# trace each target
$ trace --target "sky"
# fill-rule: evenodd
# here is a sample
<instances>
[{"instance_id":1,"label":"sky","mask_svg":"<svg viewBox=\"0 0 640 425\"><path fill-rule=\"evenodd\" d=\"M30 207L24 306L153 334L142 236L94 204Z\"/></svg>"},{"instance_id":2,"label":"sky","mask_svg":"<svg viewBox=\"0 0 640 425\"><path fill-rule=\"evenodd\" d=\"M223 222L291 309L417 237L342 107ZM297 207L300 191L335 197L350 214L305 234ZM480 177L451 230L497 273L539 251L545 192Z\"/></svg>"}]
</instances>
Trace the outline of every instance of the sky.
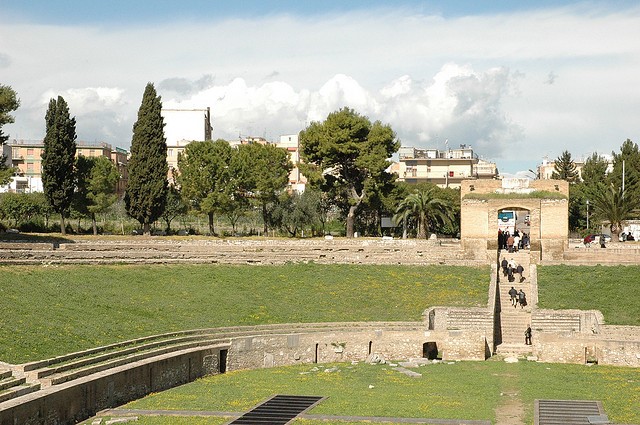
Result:
<instances>
[{"instance_id":1,"label":"sky","mask_svg":"<svg viewBox=\"0 0 640 425\"><path fill-rule=\"evenodd\" d=\"M78 140L105 142L128 149L146 83L153 82L165 108L182 109L211 108L213 139L258 136L277 141L281 135L298 133L313 121L323 121L329 113L345 107L391 126L403 146L444 149L470 144L479 157L496 162L501 173L525 176L546 158L553 160L567 149L577 161L595 152L616 152L626 139L640 142L640 4L636 1L567 2L563 1L379 1L290 1L120 0L100 1L72 0L0 0L0 84L12 86L22 101L13 123L2 128L15 139L43 139L45 128L44 118L49 99L63 95L76 119Z\"/></svg>"}]
</instances>

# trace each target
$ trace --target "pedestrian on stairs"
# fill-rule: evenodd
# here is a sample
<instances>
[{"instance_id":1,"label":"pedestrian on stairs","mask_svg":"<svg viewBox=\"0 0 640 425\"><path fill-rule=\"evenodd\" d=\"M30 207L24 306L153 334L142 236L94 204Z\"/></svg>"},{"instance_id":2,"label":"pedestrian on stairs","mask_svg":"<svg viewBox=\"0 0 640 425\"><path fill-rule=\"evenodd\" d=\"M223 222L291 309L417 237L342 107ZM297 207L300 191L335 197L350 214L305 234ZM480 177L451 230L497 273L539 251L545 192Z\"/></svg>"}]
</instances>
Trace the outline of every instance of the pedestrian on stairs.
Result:
<instances>
[{"instance_id":1,"label":"pedestrian on stairs","mask_svg":"<svg viewBox=\"0 0 640 425\"><path fill-rule=\"evenodd\" d=\"M525 337L525 344L528 345L532 345L531 339L532 335L532 331L530 325L528 325L528 326L524 333Z\"/></svg>"},{"instance_id":2,"label":"pedestrian on stairs","mask_svg":"<svg viewBox=\"0 0 640 425\"><path fill-rule=\"evenodd\" d=\"M503 271L503 276L507 276L508 259L504 258L503 259L501 262L501 266Z\"/></svg>"},{"instance_id":3,"label":"pedestrian on stairs","mask_svg":"<svg viewBox=\"0 0 640 425\"><path fill-rule=\"evenodd\" d=\"M510 297L510 299L512 306L517 307L517 299L518 291L512 286L508 293Z\"/></svg>"},{"instance_id":4,"label":"pedestrian on stairs","mask_svg":"<svg viewBox=\"0 0 640 425\"><path fill-rule=\"evenodd\" d=\"M522 289L520 289L518 293L518 301L522 309L527 303L526 298L526 294L524 293Z\"/></svg>"},{"instance_id":5,"label":"pedestrian on stairs","mask_svg":"<svg viewBox=\"0 0 640 425\"><path fill-rule=\"evenodd\" d=\"M522 283L525 279L525 278L523 275L524 271L524 267L520 264L518 264L516 268L516 272L520 275L520 281L518 282Z\"/></svg>"}]
</instances>

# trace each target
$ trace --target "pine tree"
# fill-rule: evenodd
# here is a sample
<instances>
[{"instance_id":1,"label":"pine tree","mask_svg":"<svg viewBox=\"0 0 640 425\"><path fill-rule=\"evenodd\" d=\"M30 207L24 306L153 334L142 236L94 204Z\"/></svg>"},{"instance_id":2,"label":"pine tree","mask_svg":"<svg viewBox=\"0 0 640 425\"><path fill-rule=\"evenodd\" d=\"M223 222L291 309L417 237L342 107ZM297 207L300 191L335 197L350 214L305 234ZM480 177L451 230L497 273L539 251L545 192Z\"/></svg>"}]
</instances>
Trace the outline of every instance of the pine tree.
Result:
<instances>
[{"instance_id":1,"label":"pine tree","mask_svg":"<svg viewBox=\"0 0 640 425\"><path fill-rule=\"evenodd\" d=\"M640 198L640 149L637 144L628 139L620 146L620 153L612 152L613 158L613 170L608 176L608 182L621 189L624 185L624 191L627 196L632 196L635 198ZM623 167L624 169L624 178L623 175Z\"/></svg>"},{"instance_id":2,"label":"pine tree","mask_svg":"<svg viewBox=\"0 0 640 425\"><path fill-rule=\"evenodd\" d=\"M570 152L565 150L555 161L554 171L552 174L553 179L565 180L571 183L576 183L579 179L579 175L576 169L576 166L573 160L572 160Z\"/></svg>"},{"instance_id":3,"label":"pine tree","mask_svg":"<svg viewBox=\"0 0 640 425\"><path fill-rule=\"evenodd\" d=\"M57 100L51 98L46 115L46 134L44 140L44 149L42 155L42 178L45 195L49 204L55 212L59 213L61 217L61 234L66 235L65 215L69 209L74 196L75 182L76 125L75 117L70 118L68 106L63 97L59 96Z\"/></svg>"},{"instance_id":4,"label":"pine tree","mask_svg":"<svg viewBox=\"0 0 640 425\"><path fill-rule=\"evenodd\" d=\"M9 113L15 110L20 106L20 102L15 91L10 86L2 85L0 83L0 151L2 146L8 139L10 137L3 132L2 128L5 124L14 123L14 117ZM7 160L6 156L0 152L0 186L10 182L13 171L13 167L8 166L6 162Z\"/></svg>"},{"instance_id":5,"label":"pine tree","mask_svg":"<svg viewBox=\"0 0 640 425\"><path fill-rule=\"evenodd\" d=\"M127 213L142 224L144 235L150 235L150 225L161 217L165 207L168 185L167 177L168 171L168 165L166 161L167 148L164 133L164 122L161 113L162 103L152 83L148 83L145 89L137 120L133 127L133 136L131 146L131 157L128 164L129 170L128 186L125 195L125 202Z\"/></svg>"}]
</instances>

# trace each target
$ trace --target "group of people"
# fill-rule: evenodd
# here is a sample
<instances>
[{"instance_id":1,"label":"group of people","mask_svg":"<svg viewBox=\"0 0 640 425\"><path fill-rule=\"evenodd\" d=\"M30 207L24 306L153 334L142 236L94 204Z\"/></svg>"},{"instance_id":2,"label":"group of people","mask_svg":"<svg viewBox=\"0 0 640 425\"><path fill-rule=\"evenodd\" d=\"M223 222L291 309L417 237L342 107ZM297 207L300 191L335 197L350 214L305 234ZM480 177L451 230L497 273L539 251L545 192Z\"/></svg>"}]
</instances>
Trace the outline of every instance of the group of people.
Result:
<instances>
[{"instance_id":1,"label":"group of people","mask_svg":"<svg viewBox=\"0 0 640 425\"><path fill-rule=\"evenodd\" d=\"M519 304L523 309L527 304L526 295L522 289L518 290L517 290L512 286L508 293L509 294L512 306L516 309Z\"/></svg>"},{"instance_id":2,"label":"group of people","mask_svg":"<svg viewBox=\"0 0 640 425\"><path fill-rule=\"evenodd\" d=\"M520 264L516 263L512 257L509 261L504 257L501 263L502 272L504 276L508 277L508 281L511 282L515 281L515 273L519 274L520 278L519 282L521 283L525 280L524 273L524 267Z\"/></svg>"},{"instance_id":3,"label":"group of people","mask_svg":"<svg viewBox=\"0 0 640 425\"><path fill-rule=\"evenodd\" d=\"M498 245L500 249L504 249L511 253L512 252L516 252L520 249L528 249L530 244L530 240L529 235L525 232L519 233L521 232L517 229L514 230L513 234L510 234L509 230L502 231L502 229L498 229Z\"/></svg>"}]
</instances>

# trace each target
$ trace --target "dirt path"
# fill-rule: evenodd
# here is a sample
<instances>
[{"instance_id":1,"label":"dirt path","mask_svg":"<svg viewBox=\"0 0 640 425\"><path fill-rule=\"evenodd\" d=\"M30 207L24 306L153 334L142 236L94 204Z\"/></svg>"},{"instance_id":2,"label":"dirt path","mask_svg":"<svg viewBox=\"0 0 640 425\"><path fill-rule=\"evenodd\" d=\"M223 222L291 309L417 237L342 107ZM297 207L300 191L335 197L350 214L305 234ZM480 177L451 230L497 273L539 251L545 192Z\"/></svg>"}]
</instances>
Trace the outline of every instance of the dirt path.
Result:
<instances>
[{"instance_id":1,"label":"dirt path","mask_svg":"<svg viewBox=\"0 0 640 425\"><path fill-rule=\"evenodd\" d=\"M496 419L496 425L524 425L524 419L523 404L520 398L518 381L519 377L513 374L505 374L501 376L502 380L501 393L501 401L495 409Z\"/></svg>"}]
</instances>

